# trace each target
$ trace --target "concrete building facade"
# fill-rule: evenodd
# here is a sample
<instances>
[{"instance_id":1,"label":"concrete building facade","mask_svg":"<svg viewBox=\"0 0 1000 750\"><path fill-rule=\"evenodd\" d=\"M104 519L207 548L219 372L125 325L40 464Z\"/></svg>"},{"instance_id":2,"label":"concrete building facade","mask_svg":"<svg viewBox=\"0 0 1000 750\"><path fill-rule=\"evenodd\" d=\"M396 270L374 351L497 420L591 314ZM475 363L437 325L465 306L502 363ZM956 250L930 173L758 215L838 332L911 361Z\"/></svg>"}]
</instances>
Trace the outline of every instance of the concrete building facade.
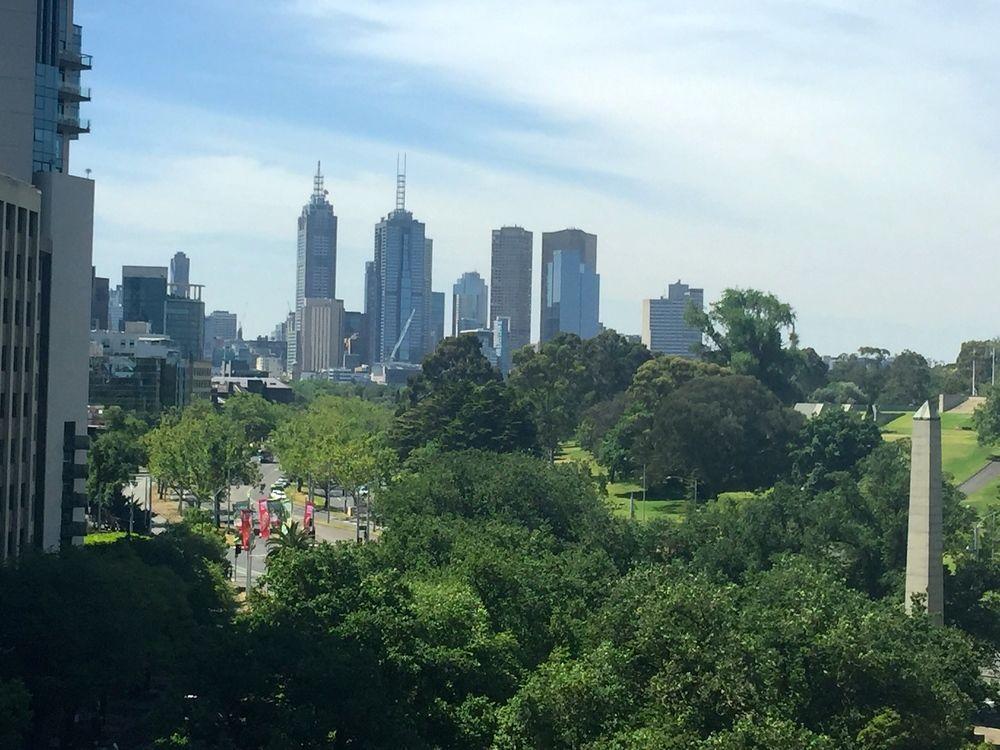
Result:
<instances>
[{"instance_id":1,"label":"concrete building facade","mask_svg":"<svg viewBox=\"0 0 1000 750\"><path fill-rule=\"evenodd\" d=\"M44 535L44 505L36 491L37 475L36 462L41 461L44 472L44 456L37 452L37 428L44 420L44 413L39 413L36 385L39 381L39 353L35 342L39 327L40 287L39 276L41 195L31 184L0 174L0 310L0 442L0 562L18 554Z\"/></svg>"},{"instance_id":2,"label":"concrete building facade","mask_svg":"<svg viewBox=\"0 0 1000 750\"><path fill-rule=\"evenodd\" d=\"M510 319L510 345L513 351L531 343L531 309L533 242L533 233L518 226L506 226L492 231L489 321L504 317Z\"/></svg>"},{"instance_id":3,"label":"concrete building facade","mask_svg":"<svg viewBox=\"0 0 1000 750\"><path fill-rule=\"evenodd\" d=\"M463 273L453 286L453 299L451 335L456 336L460 331L465 330L489 327L489 320L488 287L477 271Z\"/></svg>"},{"instance_id":4,"label":"concrete building facade","mask_svg":"<svg viewBox=\"0 0 1000 750\"><path fill-rule=\"evenodd\" d=\"M177 252L171 259L169 267L169 277L170 293L180 297L188 297L188 291L187 287L190 283L190 261L184 252Z\"/></svg>"},{"instance_id":5,"label":"concrete building facade","mask_svg":"<svg viewBox=\"0 0 1000 750\"><path fill-rule=\"evenodd\" d=\"M299 373L316 373L340 367L343 359L343 330L344 306L342 301L323 298L315 299L307 298L300 312L301 328L299 332L299 360L297 367Z\"/></svg>"},{"instance_id":6,"label":"concrete building facade","mask_svg":"<svg viewBox=\"0 0 1000 750\"><path fill-rule=\"evenodd\" d=\"M642 326L641 333L642 341L651 352L688 357L695 357L695 347L702 342L701 331L686 322L685 316L689 306L702 312L704 304L704 289L690 287L679 280L669 285L667 296L642 300Z\"/></svg>"},{"instance_id":7,"label":"concrete building facade","mask_svg":"<svg viewBox=\"0 0 1000 750\"><path fill-rule=\"evenodd\" d=\"M19 553L25 543L50 551L67 542L82 543L85 522L87 335L91 318L92 286L93 181L69 175L69 144L90 128L80 116L80 103L90 100L89 90L81 86L81 74L92 66L90 57L81 52L82 29L73 23L73 0L0 0L0 169L4 208L0 218L0 232L8 234L2 260L11 282L4 277L4 321L0 336L0 351L7 351L7 384L0 423L10 436L15 425L2 425L16 411L19 445L4 442L5 463L15 463L16 474L5 473L0 483L5 527L0 543L3 557ZM18 476L17 523L11 528L14 510L10 502L11 478ZM26 410L34 423L30 435L23 431ZM32 452L30 470L24 467L23 452ZM13 228L5 227L9 208ZM30 325L31 340L23 339ZM33 372L30 383L23 378Z\"/></svg>"},{"instance_id":8,"label":"concrete building facade","mask_svg":"<svg viewBox=\"0 0 1000 750\"><path fill-rule=\"evenodd\" d=\"M543 233L540 341L544 343L562 332L575 334L585 339L595 337L599 332L599 302L600 280L596 267L597 236L578 229L568 229Z\"/></svg>"},{"instance_id":9,"label":"concrete building facade","mask_svg":"<svg viewBox=\"0 0 1000 750\"><path fill-rule=\"evenodd\" d=\"M238 332L238 320L236 314L225 310L215 310L204 319L204 358L212 361L214 350L222 348L231 342L236 340Z\"/></svg>"},{"instance_id":10,"label":"concrete building facade","mask_svg":"<svg viewBox=\"0 0 1000 750\"><path fill-rule=\"evenodd\" d=\"M428 353L434 350L445 335L445 292L432 292L431 307L431 322L429 344L427 349Z\"/></svg>"}]
</instances>

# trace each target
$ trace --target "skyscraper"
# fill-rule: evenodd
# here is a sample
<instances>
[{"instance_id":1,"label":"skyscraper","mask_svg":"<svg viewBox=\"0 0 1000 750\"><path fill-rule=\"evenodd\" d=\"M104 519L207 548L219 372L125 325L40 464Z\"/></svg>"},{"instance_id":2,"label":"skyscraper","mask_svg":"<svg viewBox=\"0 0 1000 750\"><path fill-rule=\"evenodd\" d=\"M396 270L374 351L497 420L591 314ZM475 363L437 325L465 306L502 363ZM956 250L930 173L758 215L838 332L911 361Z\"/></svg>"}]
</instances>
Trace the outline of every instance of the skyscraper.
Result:
<instances>
[{"instance_id":1,"label":"skyscraper","mask_svg":"<svg viewBox=\"0 0 1000 750\"><path fill-rule=\"evenodd\" d=\"M237 339L238 321L236 314L225 310L216 310L204 319L204 357L212 361L214 349L220 349Z\"/></svg>"},{"instance_id":2,"label":"skyscraper","mask_svg":"<svg viewBox=\"0 0 1000 750\"><path fill-rule=\"evenodd\" d=\"M169 282L171 286L170 293L177 296L185 298L188 296L188 286L190 282L190 261L184 252L177 252L170 261L169 272Z\"/></svg>"},{"instance_id":3,"label":"skyscraper","mask_svg":"<svg viewBox=\"0 0 1000 750\"><path fill-rule=\"evenodd\" d=\"M191 362L202 359L204 355L205 341L204 342L205 322L204 303L201 298L202 285L182 284L171 284L165 302L165 333L178 348L182 359Z\"/></svg>"},{"instance_id":4,"label":"skyscraper","mask_svg":"<svg viewBox=\"0 0 1000 750\"><path fill-rule=\"evenodd\" d=\"M379 281L374 261L366 261L365 266L364 289L364 308L362 338L362 349L364 353L363 362L370 365L379 361L376 349L376 344L378 337L379 314L378 310L379 302Z\"/></svg>"},{"instance_id":5,"label":"skyscraper","mask_svg":"<svg viewBox=\"0 0 1000 750\"><path fill-rule=\"evenodd\" d=\"M122 285L118 284L109 291L108 330L115 331L123 331L123 297L124 297Z\"/></svg>"},{"instance_id":6,"label":"skyscraper","mask_svg":"<svg viewBox=\"0 0 1000 750\"><path fill-rule=\"evenodd\" d=\"M392 357L398 362L419 363L429 348L432 305L431 283L431 242L425 235L425 224L414 219L413 214L405 208L405 173L397 173L396 207L376 225L374 243L374 263L373 270L376 280L374 362L386 362Z\"/></svg>"},{"instance_id":7,"label":"skyscraper","mask_svg":"<svg viewBox=\"0 0 1000 750\"><path fill-rule=\"evenodd\" d=\"M309 202L304 206L298 222L296 293L296 333L301 332L303 307L307 298L318 299L335 299L336 286L337 218L327 197L320 165L318 161L312 195ZM297 364L298 335L289 338L289 367L294 368Z\"/></svg>"},{"instance_id":8,"label":"skyscraper","mask_svg":"<svg viewBox=\"0 0 1000 750\"><path fill-rule=\"evenodd\" d=\"M510 319L509 345L511 349L516 350L531 343L531 302L533 233L518 226L506 226L492 231L490 298L489 320L494 321L500 316Z\"/></svg>"},{"instance_id":9,"label":"skyscraper","mask_svg":"<svg viewBox=\"0 0 1000 750\"><path fill-rule=\"evenodd\" d=\"M567 229L559 231L543 233L542 250L541 322L540 341L545 343L561 332L573 333L585 339L596 336L599 331L599 276L596 271L597 237L578 229Z\"/></svg>"},{"instance_id":10,"label":"skyscraper","mask_svg":"<svg viewBox=\"0 0 1000 750\"><path fill-rule=\"evenodd\" d=\"M430 339L428 352L433 351L444 337L445 325L445 292L432 292Z\"/></svg>"},{"instance_id":11,"label":"skyscraper","mask_svg":"<svg viewBox=\"0 0 1000 750\"><path fill-rule=\"evenodd\" d=\"M678 281L668 286L668 296L642 300L642 341L651 352L688 357L695 357L694 346L701 343L702 337L700 331L686 322L685 315L688 307L693 307L700 312L703 308L703 289L690 287Z\"/></svg>"},{"instance_id":12,"label":"skyscraper","mask_svg":"<svg viewBox=\"0 0 1000 750\"><path fill-rule=\"evenodd\" d=\"M165 306L167 294L167 284L168 268L159 266L123 266L122 273L123 301L123 322L133 322L144 321L150 324L151 333L160 334L165 333Z\"/></svg>"},{"instance_id":13,"label":"skyscraper","mask_svg":"<svg viewBox=\"0 0 1000 750\"><path fill-rule=\"evenodd\" d=\"M478 272L464 272L453 286L452 335L456 336L463 330L467 330L488 327L488 287Z\"/></svg>"},{"instance_id":14,"label":"skyscraper","mask_svg":"<svg viewBox=\"0 0 1000 750\"><path fill-rule=\"evenodd\" d=\"M91 308L91 317L90 326L92 330L109 330L110 295L110 280L105 277L97 277L94 267L92 265Z\"/></svg>"},{"instance_id":15,"label":"skyscraper","mask_svg":"<svg viewBox=\"0 0 1000 750\"><path fill-rule=\"evenodd\" d=\"M297 364L297 373L320 373L341 366L343 357L343 341L342 337L344 309L342 300L323 298L318 299L306 298L300 314L301 328L299 335L299 360Z\"/></svg>"},{"instance_id":16,"label":"skyscraper","mask_svg":"<svg viewBox=\"0 0 1000 750\"><path fill-rule=\"evenodd\" d=\"M5 443L13 473L0 472L0 559L17 554L27 544L52 551L64 543L82 544L85 529L86 417L92 287L93 181L69 175L69 143L90 130L88 121L80 118L80 103L90 100L89 90L81 86L80 74L91 67L91 58L81 52L82 29L73 23L73 0L0 0L0 169L3 195L4 273L10 286L0 291L4 311L0 347L8 355L4 370L13 374L0 400L6 412L21 421L18 445Z\"/></svg>"}]
</instances>

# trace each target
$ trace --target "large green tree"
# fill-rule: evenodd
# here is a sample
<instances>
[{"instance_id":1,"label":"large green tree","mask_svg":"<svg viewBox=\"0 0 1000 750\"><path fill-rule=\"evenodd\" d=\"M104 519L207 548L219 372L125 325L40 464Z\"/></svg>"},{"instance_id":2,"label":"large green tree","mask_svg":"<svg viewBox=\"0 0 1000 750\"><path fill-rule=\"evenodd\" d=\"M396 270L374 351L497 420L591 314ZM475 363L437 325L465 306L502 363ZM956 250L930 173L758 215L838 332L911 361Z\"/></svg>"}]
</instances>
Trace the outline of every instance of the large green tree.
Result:
<instances>
[{"instance_id":1,"label":"large green tree","mask_svg":"<svg viewBox=\"0 0 1000 750\"><path fill-rule=\"evenodd\" d=\"M789 466L788 448L801 422L801 416L783 406L773 394L754 378L740 375L698 377L679 387L657 405L650 421L648 437L637 443L635 463L645 466L650 484L662 483L670 476L690 478L699 482L699 494L703 495L725 490L747 490L770 486Z\"/></svg>"},{"instance_id":2,"label":"large green tree","mask_svg":"<svg viewBox=\"0 0 1000 750\"><path fill-rule=\"evenodd\" d=\"M791 306L771 294L753 289L726 289L719 300L711 304L707 311L688 308L687 321L698 328L708 343L700 346L697 351L704 360L730 368L734 373L754 377L770 389L784 402L790 403L802 395L793 381L802 356L795 349L796 338L794 332L795 314ZM814 383L814 378L810 377L809 382ZM809 391L818 386L813 384Z\"/></svg>"},{"instance_id":3,"label":"large green tree","mask_svg":"<svg viewBox=\"0 0 1000 750\"><path fill-rule=\"evenodd\" d=\"M873 421L859 414L836 409L826 411L808 421L796 436L792 450L792 475L795 481L813 487L829 487L835 480L833 475L839 472L852 472L882 441L881 433Z\"/></svg>"},{"instance_id":4,"label":"large green tree","mask_svg":"<svg viewBox=\"0 0 1000 750\"><path fill-rule=\"evenodd\" d=\"M480 342L473 334L444 339L435 351L425 359L420 373L412 379L404 395L405 399L388 434L389 440L403 459L422 446L433 443L444 450L482 449L499 452L518 451L537 452L537 431L530 410L483 355Z\"/></svg>"},{"instance_id":5,"label":"large green tree","mask_svg":"<svg viewBox=\"0 0 1000 750\"><path fill-rule=\"evenodd\" d=\"M192 496L199 509L203 503L213 504L217 525L219 521L221 496L231 484L237 481L248 484L256 481L260 473L251 461L252 447L241 425L217 411L208 403L195 403L185 409L178 419L163 420L157 428L149 432L144 438L151 473L180 497Z\"/></svg>"},{"instance_id":6,"label":"large green tree","mask_svg":"<svg viewBox=\"0 0 1000 750\"><path fill-rule=\"evenodd\" d=\"M916 406L932 396L932 382L930 366L925 358L920 354L907 350L895 356L888 368L885 382L879 397L879 403Z\"/></svg>"},{"instance_id":7,"label":"large green tree","mask_svg":"<svg viewBox=\"0 0 1000 750\"><path fill-rule=\"evenodd\" d=\"M139 469L146 461L146 453L142 439L148 427L144 421L116 407L108 407L104 412L105 429L97 434L92 441L88 454L87 494L90 503L99 507L102 520L121 513L120 522L127 516L127 500L123 493L124 487L130 483Z\"/></svg>"}]
</instances>

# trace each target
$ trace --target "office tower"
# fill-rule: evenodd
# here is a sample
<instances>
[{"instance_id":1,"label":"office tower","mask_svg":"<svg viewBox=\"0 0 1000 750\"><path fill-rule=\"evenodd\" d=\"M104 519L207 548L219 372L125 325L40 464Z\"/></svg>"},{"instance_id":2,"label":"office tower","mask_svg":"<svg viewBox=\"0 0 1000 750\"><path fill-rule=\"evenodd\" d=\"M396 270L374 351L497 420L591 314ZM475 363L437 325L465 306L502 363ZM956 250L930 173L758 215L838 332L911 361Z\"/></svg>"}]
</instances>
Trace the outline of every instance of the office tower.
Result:
<instances>
[{"instance_id":1,"label":"office tower","mask_svg":"<svg viewBox=\"0 0 1000 750\"><path fill-rule=\"evenodd\" d=\"M119 331L123 330L123 292L121 284L119 284L109 291L108 330L115 331Z\"/></svg>"},{"instance_id":2,"label":"office tower","mask_svg":"<svg viewBox=\"0 0 1000 750\"><path fill-rule=\"evenodd\" d=\"M924 403L914 415L912 425L910 482L905 583L905 607L907 612L911 611L914 596L923 597L927 613L935 624L942 624L944 603L943 588L943 540L941 424L936 399Z\"/></svg>"},{"instance_id":3,"label":"office tower","mask_svg":"<svg viewBox=\"0 0 1000 750\"><path fill-rule=\"evenodd\" d=\"M691 307L699 311L703 310L703 289L690 287L679 280L668 286L668 296L642 300L642 341L651 352L688 357L696 356L695 347L702 342L701 331L686 322L685 317L687 309Z\"/></svg>"},{"instance_id":4,"label":"office tower","mask_svg":"<svg viewBox=\"0 0 1000 750\"><path fill-rule=\"evenodd\" d=\"M445 325L445 292L432 292L430 338L428 352L433 351L444 337Z\"/></svg>"},{"instance_id":5,"label":"office tower","mask_svg":"<svg viewBox=\"0 0 1000 750\"><path fill-rule=\"evenodd\" d=\"M325 298L316 299L306 298L299 317L301 324L298 334L299 338L299 360L296 365L297 373L319 373L342 366L343 340L342 334L344 312L343 301Z\"/></svg>"},{"instance_id":6,"label":"office tower","mask_svg":"<svg viewBox=\"0 0 1000 750\"><path fill-rule=\"evenodd\" d=\"M219 349L236 340L238 332L238 324L237 315L224 310L216 310L206 317L204 323L204 350L206 359L212 359L214 350Z\"/></svg>"},{"instance_id":7,"label":"office tower","mask_svg":"<svg viewBox=\"0 0 1000 750\"><path fill-rule=\"evenodd\" d=\"M93 227L93 181L69 175L69 143L90 128L79 116L79 103L89 100L89 91L80 86L80 72L90 69L90 58L80 52L81 27L74 25L71 0L0 0L0 174L4 174L5 207L10 207L11 225L2 227L11 242L22 218L31 240L3 259L13 286L0 294L11 307L0 340L10 353L8 368L18 364L24 374L24 345L17 333L18 319L33 327L35 345L28 345L37 376L31 385L16 379L18 407L13 404L14 391L6 394L20 416L27 410L34 415L33 446L18 446L34 453L33 481L29 483L22 461L15 475L0 476L0 519L13 534L0 535L0 558L17 554L25 543L51 551L65 542L82 543L85 526L86 425L88 333L92 300L90 277ZM8 525L16 511L19 525Z\"/></svg>"},{"instance_id":8,"label":"office tower","mask_svg":"<svg viewBox=\"0 0 1000 750\"><path fill-rule=\"evenodd\" d=\"M490 298L490 321L502 317L510 319L510 346L513 351L531 344L531 302L533 239L532 233L518 226L506 226L492 231Z\"/></svg>"},{"instance_id":9,"label":"office tower","mask_svg":"<svg viewBox=\"0 0 1000 750\"><path fill-rule=\"evenodd\" d=\"M568 229L559 231L543 233L542 248L541 326L540 339L543 343L551 339L561 332L573 333L585 339L596 336L599 331L599 276L596 271L597 237L577 229Z\"/></svg>"},{"instance_id":10,"label":"office tower","mask_svg":"<svg viewBox=\"0 0 1000 750\"><path fill-rule=\"evenodd\" d=\"M171 293L181 297L188 297L187 288L190 281L190 261L184 252L177 252L170 261L169 272L169 282L172 287Z\"/></svg>"},{"instance_id":11,"label":"office tower","mask_svg":"<svg viewBox=\"0 0 1000 750\"><path fill-rule=\"evenodd\" d=\"M153 266L123 266L122 275L123 299L123 321L128 322L149 322L152 334L165 334L165 305L167 294L167 283L168 271L167 267Z\"/></svg>"},{"instance_id":12,"label":"office tower","mask_svg":"<svg viewBox=\"0 0 1000 750\"><path fill-rule=\"evenodd\" d=\"M188 361L203 360L205 345L205 322L204 303L201 298L203 285L185 283L171 286L165 301L165 333L178 348L182 358Z\"/></svg>"},{"instance_id":13,"label":"office tower","mask_svg":"<svg viewBox=\"0 0 1000 750\"><path fill-rule=\"evenodd\" d=\"M336 286L337 218L328 200L320 165L318 161L312 196L304 207L298 221L295 329L297 333L301 332L301 312L306 299L335 299ZM298 337L290 337L289 365L298 369L297 348L299 342Z\"/></svg>"},{"instance_id":14,"label":"office tower","mask_svg":"<svg viewBox=\"0 0 1000 750\"><path fill-rule=\"evenodd\" d=\"M373 272L376 278L376 296L373 306L375 313L373 362L394 361L408 363L419 363L427 352L431 339L431 241L425 237L425 224L414 219L412 213L405 209L405 174L397 172L396 207L376 225L375 231Z\"/></svg>"},{"instance_id":15,"label":"office tower","mask_svg":"<svg viewBox=\"0 0 1000 750\"><path fill-rule=\"evenodd\" d=\"M468 329L488 328L488 287L478 272L464 272L453 286L452 328L452 335L457 336L460 331Z\"/></svg>"},{"instance_id":16,"label":"office tower","mask_svg":"<svg viewBox=\"0 0 1000 750\"><path fill-rule=\"evenodd\" d=\"M376 348L378 337L379 313L378 307L379 303L379 279L375 269L375 261L367 261L365 265L364 288L364 330L363 334L365 354L363 362L370 365L376 363L378 359Z\"/></svg>"},{"instance_id":17,"label":"office tower","mask_svg":"<svg viewBox=\"0 0 1000 750\"><path fill-rule=\"evenodd\" d=\"M94 267L92 265L91 294L91 317L90 326L91 330L109 330L110 295L109 279L105 277L97 277Z\"/></svg>"}]
</instances>

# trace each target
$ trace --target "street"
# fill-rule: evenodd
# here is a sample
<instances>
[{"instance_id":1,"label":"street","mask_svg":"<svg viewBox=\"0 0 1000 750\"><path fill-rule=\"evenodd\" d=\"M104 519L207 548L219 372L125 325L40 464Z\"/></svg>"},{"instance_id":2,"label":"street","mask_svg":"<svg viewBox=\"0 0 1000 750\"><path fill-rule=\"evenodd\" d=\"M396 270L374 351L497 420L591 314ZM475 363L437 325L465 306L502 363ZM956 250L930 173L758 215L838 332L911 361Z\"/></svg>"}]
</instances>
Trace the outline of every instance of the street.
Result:
<instances>
[{"instance_id":1,"label":"street","mask_svg":"<svg viewBox=\"0 0 1000 750\"><path fill-rule=\"evenodd\" d=\"M356 537L356 528L353 523L335 518L327 520L328 514L322 509L323 497L316 497L315 525L317 541L327 542L354 541ZM261 481L255 486L245 485L233 486L230 495L231 502L250 500L255 502L262 497L269 497L272 486L282 473L278 463L265 463L259 465ZM265 540L255 537L251 557L251 578L252 582L265 572L267 548ZM231 545L227 553L228 561L235 566L235 580L238 585L245 585L246 576L247 552L243 551L238 557L234 559L235 551ZM305 507L300 503L295 503L292 510L293 516L301 524ZM342 507L342 499L331 490L331 510ZM353 507L353 500L348 499L348 507ZM229 515L223 508L223 519ZM263 493L260 488L260 483L264 483Z\"/></svg>"}]
</instances>

